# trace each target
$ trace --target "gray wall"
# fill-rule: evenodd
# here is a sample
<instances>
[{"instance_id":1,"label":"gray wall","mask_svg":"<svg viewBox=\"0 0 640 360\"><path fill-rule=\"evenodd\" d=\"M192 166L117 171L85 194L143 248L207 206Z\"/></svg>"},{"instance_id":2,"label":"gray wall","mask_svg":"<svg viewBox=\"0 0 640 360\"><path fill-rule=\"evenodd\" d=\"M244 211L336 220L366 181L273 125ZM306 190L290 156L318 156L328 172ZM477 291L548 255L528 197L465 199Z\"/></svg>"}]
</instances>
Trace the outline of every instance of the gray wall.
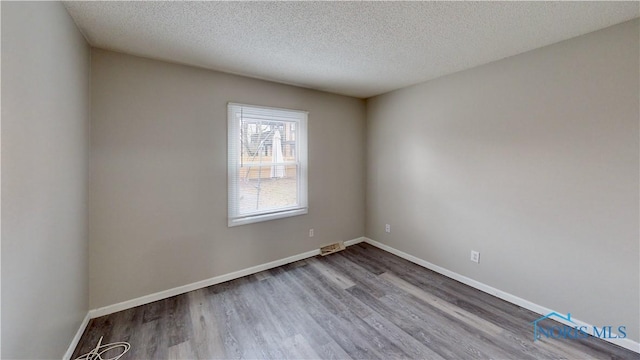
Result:
<instances>
[{"instance_id":1,"label":"gray wall","mask_svg":"<svg viewBox=\"0 0 640 360\"><path fill-rule=\"evenodd\" d=\"M2 235L1 254L2 292L2 358L61 358L88 311L88 283L87 192L89 121L89 78L90 50L61 3L23 3L1 2L2 20L2 140Z\"/></svg>"},{"instance_id":2,"label":"gray wall","mask_svg":"<svg viewBox=\"0 0 640 360\"><path fill-rule=\"evenodd\" d=\"M570 40L370 99L367 103L367 205L366 236L445 268L546 307L565 313L594 325L626 325L630 339L639 340L639 172L639 21L635 20ZM481 264L470 263L469 256L472 249L481 251ZM392 233L384 233L384 223L392 224Z\"/></svg>"},{"instance_id":3,"label":"gray wall","mask_svg":"<svg viewBox=\"0 0 640 360\"><path fill-rule=\"evenodd\" d=\"M364 129L365 103L361 100L101 50L92 50L92 106L90 192L90 307L97 308L309 251L329 242L358 238L364 234ZM227 106L228 101L309 111L309 211L306 215L231 228L227 227ZM308 238L308 228L315 228L315 237Z\"/></svg>"}]
</instances>

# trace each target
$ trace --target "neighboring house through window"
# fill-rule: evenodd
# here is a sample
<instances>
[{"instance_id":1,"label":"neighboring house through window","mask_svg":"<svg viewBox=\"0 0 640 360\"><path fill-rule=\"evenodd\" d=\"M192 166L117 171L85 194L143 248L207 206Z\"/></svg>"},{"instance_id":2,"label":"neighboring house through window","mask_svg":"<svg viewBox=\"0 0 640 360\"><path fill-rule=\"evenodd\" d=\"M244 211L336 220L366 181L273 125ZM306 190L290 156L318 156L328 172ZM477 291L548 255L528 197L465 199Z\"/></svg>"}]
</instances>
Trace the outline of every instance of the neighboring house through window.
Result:
<instances>
[{"instance_id":1,"label":"neighboring house through window","mask_svg":"<svg viewBox=\"0 0 640 360\"><path fill-rule=\"evenodd\" d=\"M228 226L233 226L304 214L308 212L307 194L307 112L230 103L228 103Z\"/></svg>"}]
</instances>

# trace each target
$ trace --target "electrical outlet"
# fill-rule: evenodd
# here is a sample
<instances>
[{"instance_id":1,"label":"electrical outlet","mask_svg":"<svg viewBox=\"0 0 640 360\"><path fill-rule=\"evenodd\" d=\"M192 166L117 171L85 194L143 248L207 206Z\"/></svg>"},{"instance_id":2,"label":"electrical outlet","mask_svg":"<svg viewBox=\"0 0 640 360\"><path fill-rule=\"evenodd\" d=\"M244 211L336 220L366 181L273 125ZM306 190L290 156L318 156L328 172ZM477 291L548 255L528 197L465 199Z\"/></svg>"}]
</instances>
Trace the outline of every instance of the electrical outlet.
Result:
<instances>
[{"instance_id":1,"label":"electrical outlet","mask_svg":"<svg viewBox=\"0 0 640 360\"><path fill-rule=\"evenodd\" d=\"M385 227L385 232L390 233L391 231L391 226L390 224L386 224Z\"/></svg>"},{"instance_id":2,"label":"electrical outlet","mask_svg":"<svg viewBox=\"0 0 640 360\"><path fill-rule=\"evenodd\" d=\"M472 249L470 259L472 262L479 263L479 261L480 253L477 251L473 251Z\"/></svg>"},{"instance_id":3,"label":"electrical outlet","mask_svg":"<svg viewBox=\"0 0 640 360\"><path fill-rule=\"evenodd\" d=\"M309 229L309 237L314 237L314 229L312 228L313 229Z\"/></svg>"}]
</instances>

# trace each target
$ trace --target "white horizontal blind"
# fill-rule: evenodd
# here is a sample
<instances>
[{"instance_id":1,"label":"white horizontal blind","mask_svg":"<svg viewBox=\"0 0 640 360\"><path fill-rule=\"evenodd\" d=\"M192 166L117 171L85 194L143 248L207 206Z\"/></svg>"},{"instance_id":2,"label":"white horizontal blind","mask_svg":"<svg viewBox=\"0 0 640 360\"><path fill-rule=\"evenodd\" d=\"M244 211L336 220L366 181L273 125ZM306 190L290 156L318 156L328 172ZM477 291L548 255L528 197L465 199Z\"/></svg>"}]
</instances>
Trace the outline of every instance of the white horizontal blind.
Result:
<instances>
[{"instance_id":1,"label":"white horizontal blind","mask_svg":"<svg viewBox=\"0 0 640 360\"><path fill-rule=\"evenodd\" d=\"M271 108L248 105L228 103L228 159L229 199L228 206L229 226L233 226L291 216L307 214L307 113L302 111Z\"/></svg>"}]
</instances>

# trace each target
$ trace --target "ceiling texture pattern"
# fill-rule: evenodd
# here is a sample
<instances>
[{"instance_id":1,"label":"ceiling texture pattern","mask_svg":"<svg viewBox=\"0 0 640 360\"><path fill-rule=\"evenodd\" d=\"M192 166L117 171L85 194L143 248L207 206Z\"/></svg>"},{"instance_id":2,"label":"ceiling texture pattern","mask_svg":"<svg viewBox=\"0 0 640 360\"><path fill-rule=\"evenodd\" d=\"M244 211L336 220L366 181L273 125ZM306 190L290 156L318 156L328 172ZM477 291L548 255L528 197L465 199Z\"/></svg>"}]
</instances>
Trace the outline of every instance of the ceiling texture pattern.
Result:
<instances>
[{"instance_id":1,"label":"ceiling texture pattern","mask_svg":"<svg viewBox=\"0 0 640 360\"><path fill-rule=\"evenodd\" d=\"M357 97L366 98L521 53L636 18L640 16L640 2L225 2L166 2L140 1L116 2L65 2L66 8L92 46L115 51Z\"/></svg>"}]
</instances>

